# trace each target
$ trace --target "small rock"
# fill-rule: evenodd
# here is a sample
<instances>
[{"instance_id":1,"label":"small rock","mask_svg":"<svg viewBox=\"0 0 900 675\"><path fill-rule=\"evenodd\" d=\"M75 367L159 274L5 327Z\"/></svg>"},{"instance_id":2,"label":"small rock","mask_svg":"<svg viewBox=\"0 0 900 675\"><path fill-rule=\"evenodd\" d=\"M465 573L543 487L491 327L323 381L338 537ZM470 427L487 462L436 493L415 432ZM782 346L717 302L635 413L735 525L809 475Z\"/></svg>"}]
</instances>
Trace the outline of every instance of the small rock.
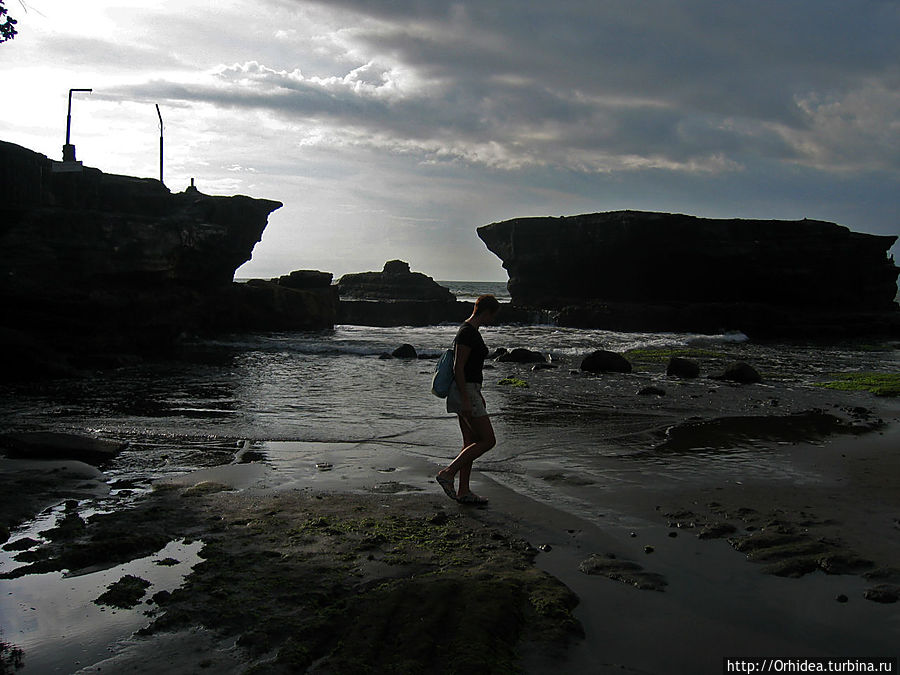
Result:
<instances>
[{"instance_id":1,"label":"small rock","mask_svg":"<svg viewBox=\"0 0 900 675\"><path fill-rule=\"evenodd\" d=\"M165 590L161 590L153 595L149 600L158 605L162 605L171 598L171 593Z\"/></svg>"},{"instance_id":2,"label":"small rock","mask_svg":"<svg viewBox=\"0 0 900 675\"><path fill-rule=\"evenodd\" d=\"M736 527L730 523L722 522L716 522L704 526L697 535L698 538L703 539L709 539L720 538L736 532Z\"/></svg>"},{"instance_id":3,"label":"small rock","mask_svg":"<svg viewBox=\"0 0 900 675\"><path fill-rule=\"evenodd\" d=\"M377 357L381 360L389 360L394 358L391 354L387 353L383 353Z\"/></svg>"},{"instance_id":4,"label":"small rock","mask_svg":"<svg viewBox=\"0 0 900 675\"><path fill-rule=\"evenodd\" d=\"M762 383L762 378L759 372L755 368L744 362L737 362L728 366L722 374L715 377L714 379L733 381L742 384Z\"/></svg>"},{"instance_id":5,"label":"small rock","mask_svg":"<svg viewBox=\"0 0 900 675\"><path fill-rule=\"evenodd\" d=\"M534 351L522 348L516 348L509 352L505 353L499 356L496 360L500 362L529 363L545 363L546 361L543 355L539 352Z\"/></svg>"},{"instance_id":6,"label":"small rock","mask_svg":"<svg viewBox=\"0 0 900 675\"><path fill-rule=\"evenodd\" d=\"M684 378L695 378L699 376L700 372L700 364L692 360L680 357L672 357L668 363L666 372L667 376L672 376Z\"/></svg>"},{"instance_id":7,"label":"small rock","mask_svg":"<svg viewBox=\"0 0 900 675\"><path fill-rule=\"evenodd\" d=\"M632 373L632 367L629 361L623 356L617 353L605 350L597 350L585 357L582 361L580 368L583 371L598 373L614 372L621 373Z\"/></svg>"},{"instance_id":8,"label":"small rock","mask_svg":"<svg viewBox=\"0 0 900 675\"><path fill-rule=\"evenodd\" d=\"M403 359L417 359L418 355L416 350L411 344L403 344L392 352L391 354L394 358Z\"/></svg>"},{"instance_id":9,"label":"small rock","mask_svg":"<svg viewBox=\"0 0 900 675\"><path fill-rule=\"evenodd\" d=\"M864 590L864 598L871 601L888 604L889 603L896 603L900 597L900 586L889 584L878 584L880 585Z\"/></svg>"},{"instance_id":10,"label":"small rock","mask_svg":"<svg viewBox=\"0 0 900 675\"><path fill-rule=\"evenodd\" d=\"M848 602L848 598L849 597L844 594L840 594L836 596L835 600L840 603L844 603Z\"/></svg>"},{"instance_id":11,"label":"small rock","mask_svg":"<svg viewBox=\"0 0 900 675\"><path fill-rule=\"evenodd\" d=\"M649 545L645 545L644 548L644 552L648 554L652 553L656 550L653 546Z\"/></svg>"},{"instance_id":12,"label":"small rock","mask_svg":"<svg viewBox=\"0 0 900 675\"><path fill-rule=\"evenodd\" d=\"M678 535L677 531L672 531L668 533L668 536L671 538L676 538Z\"/></svg>"},{"instance_id":13,"label":"small rock","mask_svg":"<svg viewBox=\"0 0 900 675\"><path fill-rule=\"evenodd\" d=\"M542 370L552 369L556 369L559 367L554 364L544 363L537 363L530 369L534 372Z\"/></svg>"},{"instance_id":14,"label":"small rock","mask_svg":"<svg viewBox=\"0 0 900 675\"><path fill-rule=\"evenodd\" d=\"M654 386L647 386L640 389L637 393L637 395L644 396L666 396L666 391L658 387Z\"/></svg>"},{"instance_id":15,"label":"small rock","mask_svg":"<svg viewBox=\"0 0 900 675\"><path fill-rule=\"evenodd\" d=\"M544 552L548 552L552 550L552 546L549 544L543 544L539 546L538 545L538 549Z\"/></svg>"},{"instance_id":16,"label":"small rock","mask_svg":"<svg viewBox=\"0 0 900 675\"><path fill-rule=\"evenodd\" d=\"M635 538L637 537L637 533L633 531L629 533L629 535L631 538Z\"/></svg>"}]
</instances>

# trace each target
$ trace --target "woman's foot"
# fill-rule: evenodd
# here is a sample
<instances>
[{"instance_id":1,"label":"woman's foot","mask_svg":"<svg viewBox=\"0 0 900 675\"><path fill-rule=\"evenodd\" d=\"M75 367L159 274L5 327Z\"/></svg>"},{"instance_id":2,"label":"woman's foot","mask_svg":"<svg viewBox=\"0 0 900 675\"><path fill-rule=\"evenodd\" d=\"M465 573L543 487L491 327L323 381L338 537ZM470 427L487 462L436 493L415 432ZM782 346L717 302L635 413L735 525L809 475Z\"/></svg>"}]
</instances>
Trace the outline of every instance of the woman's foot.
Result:
<instances>
[{"instance_id":1,"label":"woman's foot","mask_svg":"<svg viewBox=\"0 0 900 675\"><path fill-rule=\"evenodd\" d=\"M485 505L490 501L486 498L477 495L471 492L465 494L457 497L457 501L462 504Z\"/></svg>"},{"instance_id":2,"label":"woman's foot","mask_svg":"<svg viewBox=\"0 0 900 675\"><path fill-rule=\"evenodd\" d=\"M456 491L454 485L454 476L445 471L440 471L436 477L436 481L448 497L454 500L457 500Z\"/></svg>"}]
</instances>

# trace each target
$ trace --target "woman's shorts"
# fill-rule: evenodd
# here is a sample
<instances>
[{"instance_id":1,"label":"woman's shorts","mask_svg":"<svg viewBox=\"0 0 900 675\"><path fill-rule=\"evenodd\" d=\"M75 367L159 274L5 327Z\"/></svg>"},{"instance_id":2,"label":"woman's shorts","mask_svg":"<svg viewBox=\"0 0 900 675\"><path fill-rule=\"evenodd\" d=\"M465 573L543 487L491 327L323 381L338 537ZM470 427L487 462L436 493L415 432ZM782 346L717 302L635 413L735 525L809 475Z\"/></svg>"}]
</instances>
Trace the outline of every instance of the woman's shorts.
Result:
<instances>
[{"instance_id":1,"label":"woman's shorts","mask_svg":"<svg viewBox=\"0 0 900 675\"><path fill-rule=\"evenodd\" d=\"M488 415L483 397L481 394L481 383L466 383L466 388L472 408L472 417L482 417ZM462 410L462 402L459 390L455 382L451 386L447 399L446 408L448 413L460 414Z\"/></svg>"}]
</instances>

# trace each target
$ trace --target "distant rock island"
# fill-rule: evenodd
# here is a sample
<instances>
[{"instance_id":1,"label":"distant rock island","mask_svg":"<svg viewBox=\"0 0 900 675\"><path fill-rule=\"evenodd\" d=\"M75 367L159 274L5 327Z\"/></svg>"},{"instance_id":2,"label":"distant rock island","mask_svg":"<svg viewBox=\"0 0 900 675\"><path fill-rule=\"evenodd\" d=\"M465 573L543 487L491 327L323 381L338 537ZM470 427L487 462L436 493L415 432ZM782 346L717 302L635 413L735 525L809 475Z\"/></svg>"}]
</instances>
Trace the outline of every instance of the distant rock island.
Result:
<instances>
[{"instance_id":1,"label":"distant rock island","mask_svg":"<svg viewBox=\"0 0 900 675\"><path fill-rule=\"evenodd\" d=\"M898 269L886 253L898 238L858 233L831 222L699 218L686 215L631 211L621 211L556 218L519 218L478 227L478 235L501 260L510 277L508 286L515 306L554 311L561 325L627 330L680 330L710 332L733 329L757 336L857 334L875 332L897 335L900 316L896 302Z\"/></svg>"},{"instance_id":2,"label":"distant rock island","mask_svg":"<svg viewBox=\"0 0 900 675\"><path fill-rule=\"evenodd\" d=\"M429 276L418 272L411 272L409 263L399 260L393 260L385 263L382 271L347 274L341 277L337 283L341 298L369 300L405 300L455 302L455 297L449 289L439 284Z\"/></svg>"},{"instance_id":3,"label":"distant rock island","mask_svg":"<svg viewBox=\"0 0 900 675\"><path fill-rule=\"evenodd\" d=\"M235 269L249 259L266 226L269 213L283 206L280 202L240 196L222 197L205 195L192 187L175 195L157 180L107 174L97 169L56 162L24 147L0 141L0 302L0 351L5 372L64 369L71 362L111 359L114 355L164 351L186 332L279 328L319 328L334 325L336 298L331 289L298 290L274 282L251 285L232 283Z\"/></svg>"},{"instance_id":4,"label":"distant rock island","mask_svg":"<svg viewBox=\"0 0 900 675\"><path fill-rule=\"evenodd\" d=\"M386 262L381 272L367 272L347 274L339 278L337 286L340 294L339 321L347 324L377 326L418 326L433 325L445 322L461 322L471 314L472 304L458 301L450 290L423 273L412 272L408 263L399 259Z\"/></svg>"}]
</instances>

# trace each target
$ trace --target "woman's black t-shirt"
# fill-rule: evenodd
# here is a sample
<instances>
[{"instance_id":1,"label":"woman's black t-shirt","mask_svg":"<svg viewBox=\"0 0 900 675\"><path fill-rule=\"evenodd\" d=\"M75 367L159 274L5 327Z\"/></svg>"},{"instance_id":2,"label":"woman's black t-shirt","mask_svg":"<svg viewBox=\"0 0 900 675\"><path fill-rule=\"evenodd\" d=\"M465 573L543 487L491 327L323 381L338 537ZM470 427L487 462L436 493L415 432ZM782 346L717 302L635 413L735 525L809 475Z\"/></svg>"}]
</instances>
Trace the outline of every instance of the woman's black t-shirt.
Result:
<instances>
[{"instance_id":1,"label":"woman's black t-shirt","mask_svg":"<svg viewBox=\"0 0 900 675\"><path fill-rule=\"evenodd\" d=\"M488 350L478 329L465 321L460 327L454 341L454 345L459 344L469 347L471 351L464 368L464 375L467 383L483 383L483 366L485 357L488 355Z\"/></svg>"}]
</instances>

